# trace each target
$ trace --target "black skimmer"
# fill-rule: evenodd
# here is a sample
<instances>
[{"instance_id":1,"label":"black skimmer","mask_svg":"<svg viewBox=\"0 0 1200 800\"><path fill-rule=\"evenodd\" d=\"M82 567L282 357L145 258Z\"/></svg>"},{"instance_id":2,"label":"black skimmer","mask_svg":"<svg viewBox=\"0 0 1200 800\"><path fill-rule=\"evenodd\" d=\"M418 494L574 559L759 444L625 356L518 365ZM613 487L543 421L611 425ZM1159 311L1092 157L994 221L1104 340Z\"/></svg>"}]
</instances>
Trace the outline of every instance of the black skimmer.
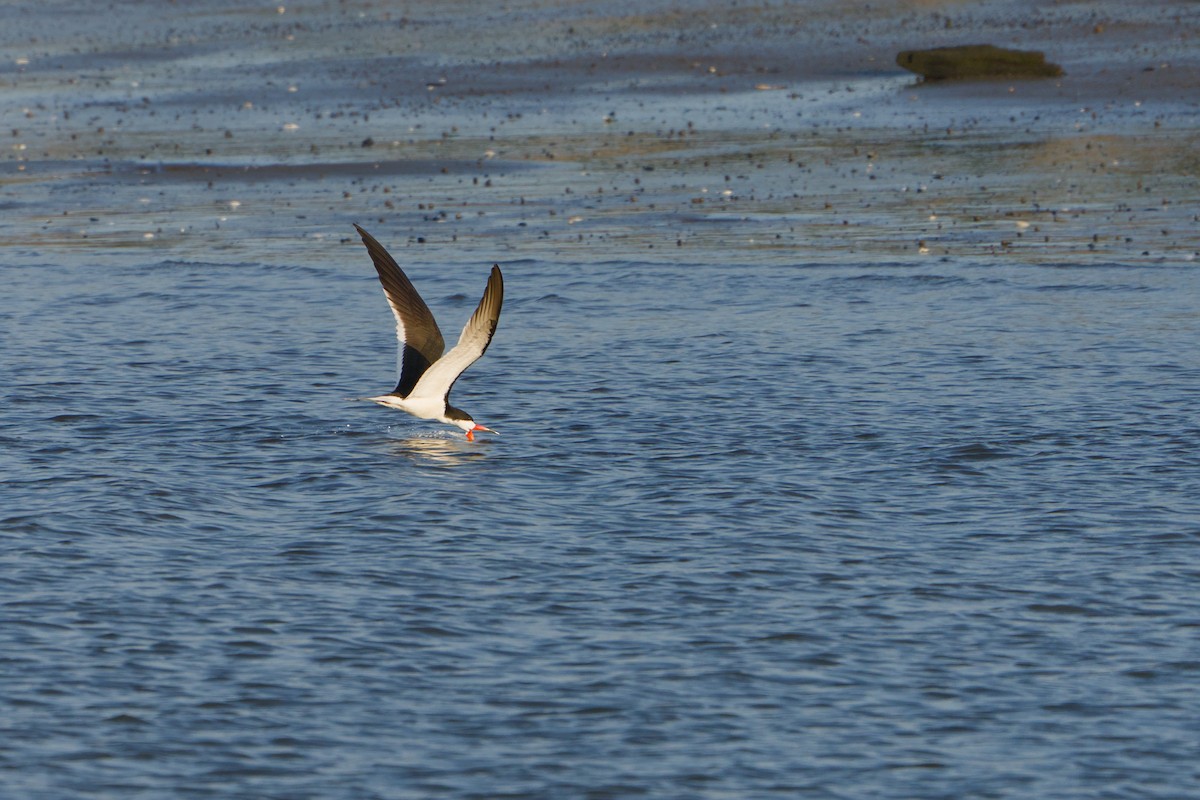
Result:
<instances>
[{"instance_id":1,"label":"black skimmer","mask_svg":"<svg viewBox=\"0 0 1200 800\"><path fill-rule=\"evenodd\" d=\"M462 330L457 344L445 355L443 337L430 310L391 255L367 232L356 224L357 229L373 261L387 299L395 318L398 343L398 384L391 393L366 399L385 406L402 410L422 419L435 419L465 430L467 440L474 441L475 431L496 432L475 422L470 415L449 403L449 393L460 374L484 354L496 330L503 300L503 279L498 265L493 266L483 295L476 309Z\"/></svg>"}]
</instances>

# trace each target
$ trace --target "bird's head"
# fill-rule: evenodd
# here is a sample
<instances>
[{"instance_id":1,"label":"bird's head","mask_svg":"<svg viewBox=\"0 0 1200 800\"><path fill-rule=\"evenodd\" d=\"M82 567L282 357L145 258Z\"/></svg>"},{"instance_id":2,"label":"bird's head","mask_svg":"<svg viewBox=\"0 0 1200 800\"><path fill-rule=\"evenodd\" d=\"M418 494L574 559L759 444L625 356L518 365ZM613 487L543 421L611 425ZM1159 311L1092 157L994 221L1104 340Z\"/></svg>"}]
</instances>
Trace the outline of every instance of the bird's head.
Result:
<instances>
[{"instance_id":1,"label":"bird's head","mask_svg":"<svg viewBox=\"0 0 1200 800\"><path fill-rule=\"evenodd\" d=\"M470 441L474 441L474 436L475 432L487 432L499 435L496 431L476 423L469 415L460 412L461 416L456 415L449 418L450 422L466 432L466 438Z\"/></svg>"},{"instance_id":2,"label":"bird's head","mask_svg":"<svg viewBox=\"0 0 1200 800\"><path fill-rule=\"evenodd\" d=\"M476 423L472 420L467 420L463 421L457 421L454 423L466 432L466 438L470 441L474 441L474 436L475 432L487 432L499 435L496 431Z\"/></svg>"}]
</instances>

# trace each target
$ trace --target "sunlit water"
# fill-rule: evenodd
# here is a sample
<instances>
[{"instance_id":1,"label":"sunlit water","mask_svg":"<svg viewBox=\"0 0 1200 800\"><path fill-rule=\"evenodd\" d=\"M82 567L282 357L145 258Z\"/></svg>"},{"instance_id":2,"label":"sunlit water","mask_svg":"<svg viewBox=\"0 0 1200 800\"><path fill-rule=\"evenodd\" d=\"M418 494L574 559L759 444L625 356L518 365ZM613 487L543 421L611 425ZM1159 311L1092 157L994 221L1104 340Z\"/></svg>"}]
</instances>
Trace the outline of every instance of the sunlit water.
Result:
<instances>
[{"instance_id":1,"label":"sunlit water","mask_svg":"<svg viewBox=\"0 0 1200 800\"><path fill-rule=\"evenodd\" d=\"M693 18L661 3L632 18L623 4L508 3L504 13L413 2L400 20L383 4L235 5L211 0L147 16L139 3L88 16L54 3L0 8L14 60L0 65L5 148L0 180L0 800L537 798L1185 798L1197 783L1200 544L1200 326L1194 96L1155 83L1184 79L1188 49L1121 32L1187 28L1177 7L1107 4L1115 21L1101 40L1093 5L1054 7L1050 18L951 4L955 16L825 4L706 7ZM356 400L395 385L392 320L352 222L361 222L397 255L453 341L499 261L507 300L491 350L455 386L453 402L502 435L467 443L459 431ZM1058 85L915 87L889 64L887 38L957 36L961 24L1009 39L1068 37L1068 77Z\"/></svg>"},{"instance_id":2,"label":"sunlit water","mask_svg":"<svg viewBox=\"0 0 1200 800\"><path fill-rule=\"evenodd\" d=\"M1189 268L1042 268L964 263L713 267L680 261L602 263L586 270L540 260L506 263L508 303L493 348L456 386L456 402L503 434L469 444L453 431L347 398L389 388L393 361L390 320L364 252L357 273L241 263L132 263L124 269L6 269L3 441L3 779L10 797L797 796L1119 796L1132 786L1152 797L1194 767L1196 552L1200 514L1195 397L1200 375L1197 277ZM413 270L448 331L467 316L487 272L480 267Z\"/></svg>"}]
</instances>

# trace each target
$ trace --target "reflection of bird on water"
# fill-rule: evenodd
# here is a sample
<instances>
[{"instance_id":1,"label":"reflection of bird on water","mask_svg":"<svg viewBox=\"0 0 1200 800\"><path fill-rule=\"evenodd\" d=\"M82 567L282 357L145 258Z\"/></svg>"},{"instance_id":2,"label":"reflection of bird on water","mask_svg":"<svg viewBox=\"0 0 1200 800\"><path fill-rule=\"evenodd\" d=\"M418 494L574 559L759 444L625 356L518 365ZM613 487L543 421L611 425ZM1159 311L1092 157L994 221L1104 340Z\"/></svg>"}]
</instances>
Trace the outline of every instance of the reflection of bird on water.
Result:
<instances>
[{"instance_id":1,"label":"reflection of bird on water","mask_svg":"<svg viewBox=\"0 0 1200 800\"><path fill-rule=\"evenodd\" d=\"M467 460L481 457L485 454L479 449L466 444L462 439L438 437L414 437L402 440L394 440L388 443L389 450L395 455L406 457L414 461L448 466L460 464Z\"/></svg>"}]
</instances>

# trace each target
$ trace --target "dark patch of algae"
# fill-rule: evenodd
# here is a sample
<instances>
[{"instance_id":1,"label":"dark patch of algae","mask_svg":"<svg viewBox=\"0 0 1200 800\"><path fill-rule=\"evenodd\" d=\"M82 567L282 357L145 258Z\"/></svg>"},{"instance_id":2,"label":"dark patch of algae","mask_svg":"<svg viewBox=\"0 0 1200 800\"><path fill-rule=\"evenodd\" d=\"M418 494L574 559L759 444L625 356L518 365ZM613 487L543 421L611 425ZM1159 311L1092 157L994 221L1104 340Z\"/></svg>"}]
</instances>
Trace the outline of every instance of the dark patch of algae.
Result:
<instances>
[{"instance_id":1,"label":"dark patch of algae","mask_svg":"<svg viewBox=\"0 0 1200 800\"><path fill-rule=\"evenodd\" d=\"M1044 53L1040 51L1026 51L1002 48L991 45L967 45L962 46L903 51L897 55L896 62L900 67L921 75L927 80L958 80L1004 78L1037 78L1058 77L1064 74L1060 65L1046 62Z\"/></svg>"}]
</instances>

